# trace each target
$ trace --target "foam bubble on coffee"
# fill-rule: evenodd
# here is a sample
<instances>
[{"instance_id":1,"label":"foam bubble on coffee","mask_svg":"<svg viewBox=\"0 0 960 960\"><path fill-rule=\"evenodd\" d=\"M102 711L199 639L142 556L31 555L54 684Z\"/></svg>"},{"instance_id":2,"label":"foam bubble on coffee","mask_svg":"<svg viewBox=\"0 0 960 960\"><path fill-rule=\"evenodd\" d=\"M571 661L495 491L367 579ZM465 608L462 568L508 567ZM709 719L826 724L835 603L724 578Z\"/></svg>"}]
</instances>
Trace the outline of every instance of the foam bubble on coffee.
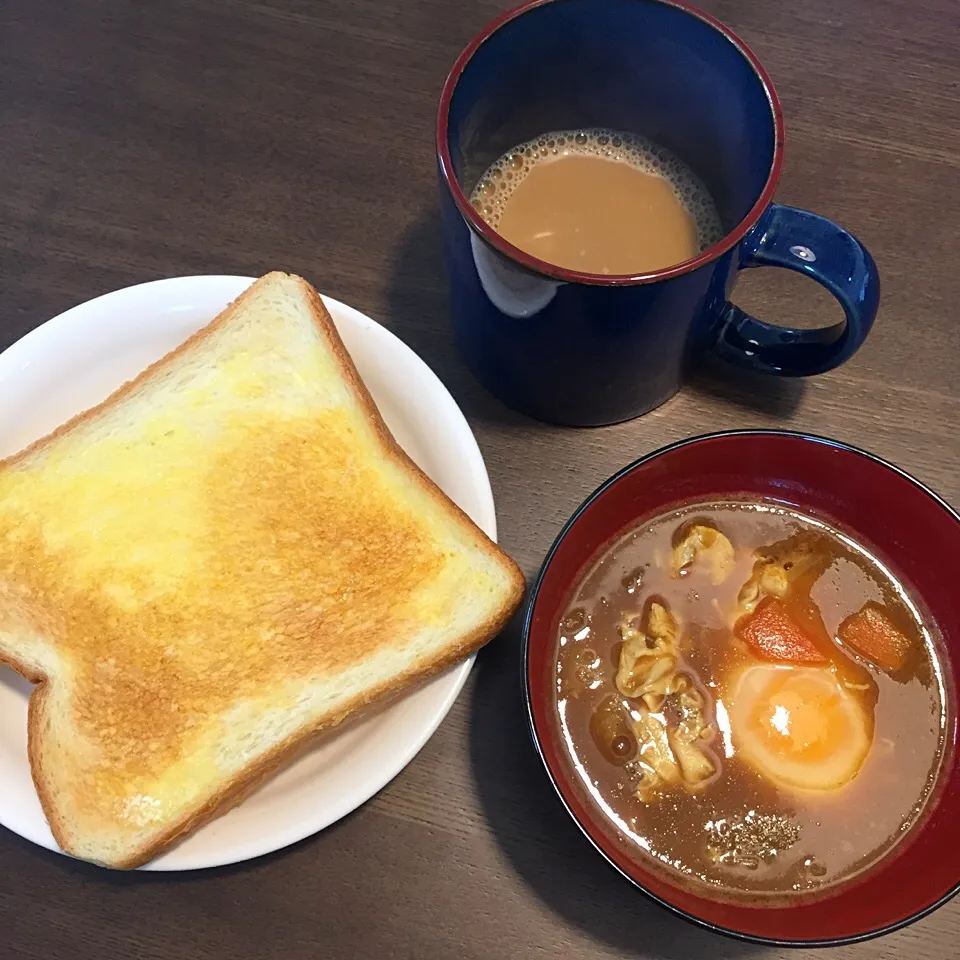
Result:
<instances>
[{"instance_id":1,"label":"foam bubble on coffee","mask_svg":"<svg viewBox=\"0 0 960 960\"><path fill-rule=\"evenodd\" d=\"M506 153L487 169L472 192L469 200L482 218L494 229L498 228L504 207L516 189L534 168L557 158L577 155L597 157L625 163L644 173L659 177L667 183L681 205L695 222L701 251L718 242L725 233L713 200L705 186L689 167L666 149L643 137L602 128L585 129L560 131L541 136L521 144Z\"/></svg>"}]
</instances>

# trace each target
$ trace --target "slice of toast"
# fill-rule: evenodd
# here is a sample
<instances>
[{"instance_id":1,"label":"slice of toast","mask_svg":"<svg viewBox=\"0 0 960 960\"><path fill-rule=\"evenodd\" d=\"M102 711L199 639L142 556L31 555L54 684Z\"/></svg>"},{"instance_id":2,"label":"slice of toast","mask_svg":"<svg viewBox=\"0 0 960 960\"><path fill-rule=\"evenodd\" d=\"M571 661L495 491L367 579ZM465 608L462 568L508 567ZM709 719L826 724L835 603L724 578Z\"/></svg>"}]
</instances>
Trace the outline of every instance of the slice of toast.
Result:
<instances>
[{"instance_id":1,"label":"slice of toast","mask_svg":"<svg viewBox=\"0 0 960 960\"><path fill-rule=\"evenodd\" d=\"M517 567L415 466L394 441L356 371L318 294L302 279L274 272L258 281L204 329L97 406L0 465L0 659L37 684L29 704L29 753L34 782L55 837L65 852L118 869L140 865L247 793L314 734L330 728L363 707L472 653L499 630L523 598L523 577Z\"/></svg>"}]
</instances>

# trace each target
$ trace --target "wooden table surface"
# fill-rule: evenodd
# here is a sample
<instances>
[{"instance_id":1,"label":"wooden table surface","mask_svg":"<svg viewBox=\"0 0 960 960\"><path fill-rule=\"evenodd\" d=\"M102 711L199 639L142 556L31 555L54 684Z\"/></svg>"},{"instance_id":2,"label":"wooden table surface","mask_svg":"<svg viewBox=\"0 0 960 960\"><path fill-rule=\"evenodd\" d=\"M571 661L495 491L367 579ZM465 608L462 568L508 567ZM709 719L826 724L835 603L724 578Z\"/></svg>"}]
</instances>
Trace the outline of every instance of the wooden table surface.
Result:
<instances>
[{"instance_id":1,"label":"wooden table surface","mask_svg":"<svg viewBox=\"0 0 960 960\"><path fill-rule=\"evenodd\" d=\"M769 381L709 368L663 408L631 424L591 431L546 428L508 412L473 381L452 346L438 232L432 137L435 105L446 71L467 39L506 4L497 0L176 0L165 2L3 0L0 17L0 348L71 305L131 283L184 274L294 271L388 326L434 367L461 405L478 436L497 497L502 542L531 577L564 519L601 480L629 461L669 441L718 428L777 426L810 429L868 448L908 469L959 507L960 303L957 233L960 192L960 8L954 0L809 0L801 5L757 0L701 0L751 44L771 73L785 105L787 162L777 199L831 216L858 234L874 253L884 281L880 316L868 343L847 367L807 382ZM0 829L0 956L35 960L317 958L775 958L789 951L739 944L695 929L648 902L600 860L563 813L531 748L521 703L518 633L515 624L482 653L466 690L433 739L402 774L359 812L294 848L237 867L177 876L112 873L56 856ZM762 317L817 326L838 310L812 283L769 269L745 276L737 299ZM832 952L837 958L943 960L960 955L959 899L901 933Z\"/></svg>"}]
</instances>

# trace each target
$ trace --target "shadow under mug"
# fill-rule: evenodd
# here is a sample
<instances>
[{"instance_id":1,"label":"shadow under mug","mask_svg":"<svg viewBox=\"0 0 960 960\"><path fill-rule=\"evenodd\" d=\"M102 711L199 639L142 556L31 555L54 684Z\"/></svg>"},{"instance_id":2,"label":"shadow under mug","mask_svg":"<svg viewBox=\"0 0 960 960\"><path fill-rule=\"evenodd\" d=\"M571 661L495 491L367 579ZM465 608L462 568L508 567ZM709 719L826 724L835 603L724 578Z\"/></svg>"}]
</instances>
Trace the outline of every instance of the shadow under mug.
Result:
<instances>
[{"instance_id":1,"label":"shadow under mug","mask_svg":"<svg viewBox=\"0 0 960 960\"><path fill-rule=\"evenodd\" d=\"M870 253L847 231L816 214L771 202L782 165L783 121L778 98L764 69L743 42L715 19L677 0L535 0L492 21L462 52L445 83L438 110L437 145L445 254L450 277L452 320L459 347L478 379L508 406L541 420L575 426L603 425L633 418L661 404L677 391L692 355L709 349L736 365L767 373L806 377L829 370L849 359L868 335L879 301L879 277ZM582 273L546 263L513 246L486 224L470 203L469 194L489 165L514 146L552 131L599 127L641 134L675 154L701 178L715 202L726 233L722 240L687 262L651 273L617 276ZM828 289L844 308L844 322L809 331L771 325L749 315L728 300L740 269L754 266L779 266L804 273Z\"/></svg>"}]
</instances>

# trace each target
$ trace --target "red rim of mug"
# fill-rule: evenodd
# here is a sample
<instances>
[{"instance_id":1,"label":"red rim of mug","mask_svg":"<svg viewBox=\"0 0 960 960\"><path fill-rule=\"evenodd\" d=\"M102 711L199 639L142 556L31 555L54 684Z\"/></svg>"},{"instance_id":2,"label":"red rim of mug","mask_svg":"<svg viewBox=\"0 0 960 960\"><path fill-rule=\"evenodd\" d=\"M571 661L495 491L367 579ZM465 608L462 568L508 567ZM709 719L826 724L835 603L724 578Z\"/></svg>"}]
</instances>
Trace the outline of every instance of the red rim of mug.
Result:
<instances>
[{"instance_id":1,"label":"red rim of mug","mask_svg":"<svg viewBox=\"0 0 960 960\"><path fill-rule=\"evenodd\" d=\"M449 147L448 130L450 105L460 77L477 50L500 29L515 19L547 4L564 0L532 0L502 14L488 24L464 49L454 64L444 84L439 103L436 132L437 152L442 176L461 214L475 233L502 254L532 271L565 282L611 286L622 286L658 282L693 271L727 253L754 227L772 200L779 178L783 161L784 129L782 110L771 79L753 52L736 34L714 17L681 0L651 0L663 5L677 8L699 19L719 33L738 50L750 65L763 88L770 106L774 128L774 150L766 181L759 197L739 224L718 242L695 257L668 268L641 274L606 275L581 272L556 266L526 253L507 241L487 224L474 209L455 174Z\"/></svg>"},{"instance_id":2,"label":"red rim of mug","mask_svg":"<svg viewBox=\"0 0 960 960\"><path fill-rule=\"evenodd\" d=\"M745 430L719 431L682 440L653 451L618 471L589 495L566 522L547 552L528 597L522 632L523 685L529 733L557 796L578 828L598 853L619 873L645 895L678 916L706 930L747 942L789 947L822 947L858 943L898 930L930 914L960 892L958 880L932 898L887 921L849 932L797 938L740 928L725 914L723 921L700 915L690 906L672 902L669 891L682 892L682 888L662 878L657 881L656 891L647 885L655 876L638 860L621 850L598 825L603 818L590 812L569 782L569 773L552 742L542 715L545 708L538 694L543 684L532 677L532 634L539 629L538 605L551 565L570 534L589 510L623 479L649 463L692 446L719 441L774 438L811 443L863 459L903 479L960 525L960 514L933 491L905 471L875 455L845 443L812 434L785 430ZM862 878L855 878L827 897L804 906L809 910L847 898L871 878L887 873L889 865L902 857L907 847L892 855L886 867L879 863ZM948 799L943 791L957 779L957 742L952 743L928 812L931 816ZM921 834L930 826L927 815L914 827ZM692 892L682 898L697 901L708 899ZM744 907L731 904L730 913L739 914ZM947 808L956 804L957 796L951 794ZM775 913L790 912L788 908L772 908ZM590 560L584 555L580 568ZM708 900L714 908L723 904ZM954 736L958 719L953 718Z\"/></svg>"}]
</instances>

